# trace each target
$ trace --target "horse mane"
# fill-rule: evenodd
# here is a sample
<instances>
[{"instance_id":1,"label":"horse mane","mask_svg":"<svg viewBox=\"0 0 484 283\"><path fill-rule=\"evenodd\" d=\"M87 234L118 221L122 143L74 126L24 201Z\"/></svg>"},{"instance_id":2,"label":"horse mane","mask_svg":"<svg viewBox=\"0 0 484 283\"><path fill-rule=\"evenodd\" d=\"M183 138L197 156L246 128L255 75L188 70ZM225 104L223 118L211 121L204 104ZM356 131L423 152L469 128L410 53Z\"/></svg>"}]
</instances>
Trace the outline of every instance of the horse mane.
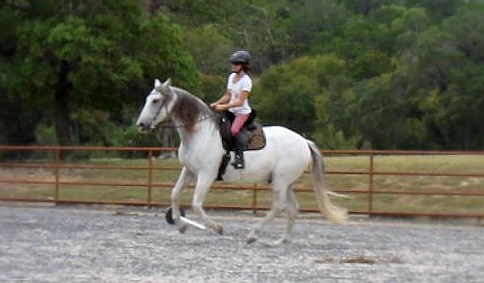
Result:
<instances>
[{"instance_id":1,"label":"horse mane","mask_svg":"<svg viewBox=\"0 0 484 283\"><path fill-rule=\"evenodd\" d=\"M191 94L187 91L176 87L172 87L173 91L175 91L177 95L177 98L172 110L172 114L175 118L181 122L183 126L188 132L192 132L196 124L205 118L213 120L214 123L218 115L214 115L213 111L199 98ZM216 122L215 125L219 125Z\"/></svg>"}]
</instances>

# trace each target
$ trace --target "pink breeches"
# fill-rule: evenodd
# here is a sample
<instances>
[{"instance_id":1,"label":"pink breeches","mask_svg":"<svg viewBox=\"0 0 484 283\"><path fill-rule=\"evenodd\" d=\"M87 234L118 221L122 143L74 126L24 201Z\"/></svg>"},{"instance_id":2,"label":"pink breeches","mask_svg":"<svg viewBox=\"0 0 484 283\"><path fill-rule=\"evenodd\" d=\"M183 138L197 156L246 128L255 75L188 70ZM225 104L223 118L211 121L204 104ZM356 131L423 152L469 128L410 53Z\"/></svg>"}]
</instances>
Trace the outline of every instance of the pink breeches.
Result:
<instances>
[{"instance_id":1,"label":"pink breeches","mask_svg":"<svg viewBox=\"0 0 484 283\"><path fill-rule=\"evenodd\" d=\"M240 131L244 124L247 120L249 118L250 114L236 114L233 122L231 128L231 132L232 136L236 136Z\"/></svg>"}]
</instances>

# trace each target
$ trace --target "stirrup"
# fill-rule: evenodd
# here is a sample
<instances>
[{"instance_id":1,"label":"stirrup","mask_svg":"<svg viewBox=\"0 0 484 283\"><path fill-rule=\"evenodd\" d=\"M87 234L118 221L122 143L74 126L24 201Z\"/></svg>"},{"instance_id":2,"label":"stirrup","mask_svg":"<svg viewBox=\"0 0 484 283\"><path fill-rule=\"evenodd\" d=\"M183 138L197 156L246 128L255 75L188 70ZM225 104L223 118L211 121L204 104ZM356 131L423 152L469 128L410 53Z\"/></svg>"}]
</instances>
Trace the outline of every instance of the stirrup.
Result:
<instances>
[{"instance_id":1,"label":"stirrup","mask_svg":"<svg viewBox=\"0 0 484 283\"><path fill-rule=\"evenodd\" d=\"M240 162L239 163L235 163L231 164L233 165L235 169L243 169L245 168L244 163Z\"/></svg>"}]
</instances>

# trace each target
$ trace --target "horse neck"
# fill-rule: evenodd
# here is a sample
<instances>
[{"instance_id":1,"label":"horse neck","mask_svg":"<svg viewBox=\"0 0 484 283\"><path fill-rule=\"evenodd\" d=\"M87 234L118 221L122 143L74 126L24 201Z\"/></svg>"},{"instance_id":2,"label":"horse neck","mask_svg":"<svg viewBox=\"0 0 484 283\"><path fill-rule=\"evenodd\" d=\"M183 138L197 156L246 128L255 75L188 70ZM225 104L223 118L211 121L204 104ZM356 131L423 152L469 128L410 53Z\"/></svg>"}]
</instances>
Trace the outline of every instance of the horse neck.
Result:
<instances>
[{"instance_id":1,"label":"horse neck","mask_svg":"<svg viewBox=\"0 0 484 283\"><path fill-rule=\"evenodd\" d=\"M195 142L193 141L211 140L212 143L214 138L220 138L220 134L214 116L215 114L210 109L202 100L182 89L174 88L174 89L177 94L177 100L172 110L171 116L182 142L186 146L194 146L195 143L201 145L204 143Z\"/></svg>"},{"instance_id":2,"label":"horse neck","mask_svg":"<svg viewBox=\"0 0 484 283\"><path fill-rule=\"evenodd\" d=\"M196 124L192 130L188 130L187 128L183 126L182 122L174 118L173 121L181 140L182 141L186 141L196 139L202 136L208 135L214 137L220 135L218 128L213 121L206 117L202 117Z\"/></svg>"},{"instance_id":3,"label":"horse neck","mask_svg":"<svg viewBox=\"0 0 484 283\"><path fill-rule=\"evenodd\" d=\"M212 121L206 120L199 123L195 126L194 130L190 131L185 130L183 127L177 128L180 139L180 143L178 153L179 157L183 164L196 167L200 166L200 160L209 160L223 154L223 148L219 131Z\"/></svg>"}]
</instances>

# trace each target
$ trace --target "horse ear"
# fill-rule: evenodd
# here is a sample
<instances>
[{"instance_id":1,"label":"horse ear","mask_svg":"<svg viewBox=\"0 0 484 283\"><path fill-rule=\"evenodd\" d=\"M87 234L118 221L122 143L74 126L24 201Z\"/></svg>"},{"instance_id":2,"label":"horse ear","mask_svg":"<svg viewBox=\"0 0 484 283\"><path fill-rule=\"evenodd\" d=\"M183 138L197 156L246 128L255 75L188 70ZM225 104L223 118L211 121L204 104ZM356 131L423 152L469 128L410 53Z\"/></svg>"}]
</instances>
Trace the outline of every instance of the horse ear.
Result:
<instances>
[{"instance_id":1,"label":"horse ear","mask_svg":"<svg viewBox=\"0 0 484 283\"><path fill-rule=\"evenodd\" d=\"M170 87L171 85L171 78L169 78L163 83L163 87Z\"/></svg>"},{"instance_id":2,"label":"horse ear","mask_svg":"<svg viewBox=\"0 0 484 283\"><path fill-rule=\"evenodd\" d=\"M154 88L156 89L160 87L161 87L161 82L157 79L155 79Z\"/></svg>"}]
</instances>

